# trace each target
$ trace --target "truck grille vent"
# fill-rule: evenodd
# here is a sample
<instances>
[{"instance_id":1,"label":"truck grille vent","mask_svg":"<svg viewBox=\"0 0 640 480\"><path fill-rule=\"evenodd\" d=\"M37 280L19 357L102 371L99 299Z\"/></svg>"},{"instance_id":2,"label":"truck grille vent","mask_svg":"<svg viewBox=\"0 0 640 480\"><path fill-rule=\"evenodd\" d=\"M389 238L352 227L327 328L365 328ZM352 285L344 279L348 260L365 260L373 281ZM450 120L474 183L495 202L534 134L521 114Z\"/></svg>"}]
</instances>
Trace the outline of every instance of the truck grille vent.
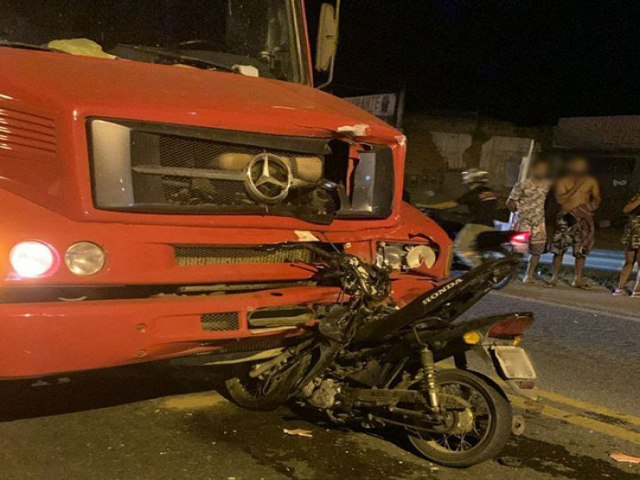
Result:
<instances>
[{"instance_id":1,"label":"truck grille vent","mask_svg":"<svg viewBox=\"0 0 640 480\"><path fill-rule=\"evenodd\" d=\"M57 150L56 145L56 138L55 125L54 121L48 118L20 111L4 108L0 108L0 146L5 150L13 151L18 155L37 155L49 157L55 156Z\"/></svg>"},{"instance_id":2,"label":"truck grille vent","mask_svg":"<svg viewBox=\"0 0 640 480\"><path fill-rule=\"evenodd\" d=\"M269 350L282 347L283 345L282 338L276 338L268 338L263 340L239 342L234 342L215 353L222 354L237 353Z\"/></svg>"},{"instance_id":3,"label":"truck grille vent","mask_svg":"<svg viewBox=\"0 0 640 480\"><path fill-rule=\"evenodd\" d=\"M311 251L301 246L287 247L278 246L270 247L249 247L227 246L222 247L196 246L175 246L175 258L178 265L184 267L236 264L238 265L247 264L305 263L312 262L313 255Z\"/></svg>"},{"instance_id":4,"label":"truck grille vent","mask_svg":"<svg viewBox=\"0 0 640 480\"><path fill-rule=\"evenodd\" d=\"M314 320L316 316L311 308L302 306L281 306L283 307L266 308L262 308L250 313L248 320L250 328L267 328L290 327L297 326L308 322Z\"/></svg>"},{"instance_id":5,"label":"truck grille vent","mask_svg":"<svg viewBox=\"0 0 640 480\"><path fill-rule=\"evenodd\" d=\"M239 329L239 321L238 314L234 312L230 313L223 313L205 314L201 316L201 326L204 331L234 331Z\"/></svg>"},{"instance_id":6,"label":"truck grille vent","mask_svg":"<svg viewBox=\"0 0 640 480\"><path fill-rule=\"evenodd\" d=\"M176 136L160 136L159 141L160 166L171 168L206 169L218 168L232 172L242 172L251 158L265 151L265 149L249 146L231 145L206 140L192 139ZM259 203L250 197L244 183L240 181L196 179L166 175L161 177L165 202L175 205L215 204L219 209L243 210L254 208ZM300 155L293 152L270 150L270 153L289 159L293 159ZM298 164L292 160L291 164L293 177L298 179L297 170ZM225 159L229 165L224 164Z\"/></svg>"}]
</instances>

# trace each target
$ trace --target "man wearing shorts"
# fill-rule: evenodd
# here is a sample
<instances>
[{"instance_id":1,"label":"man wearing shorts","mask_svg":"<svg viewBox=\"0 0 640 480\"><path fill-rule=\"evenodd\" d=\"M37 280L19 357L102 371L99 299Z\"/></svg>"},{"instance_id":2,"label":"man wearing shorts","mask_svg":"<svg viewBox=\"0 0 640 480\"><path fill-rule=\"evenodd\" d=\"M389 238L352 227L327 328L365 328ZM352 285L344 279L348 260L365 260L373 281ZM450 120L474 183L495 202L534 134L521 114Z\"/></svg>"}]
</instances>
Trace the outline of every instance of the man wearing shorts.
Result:
<instances>
[{"instance_id":1,"label":"man wearing shorts","mask_svg":"<svg viewBox=\"0 0 640 480\"><path fill-rule=\"evenodd\" d=\"M543 161L538 161L532 166L530 178L516 184L513 188L507 202L507 207L513 212L518 214L518 219L515 226L516 230L531 233L529 246L530 260L523 282L530 283L535 281L536 270L541 256L544 252L547 238L545 222L545 203L547 195L551 187L551 182L549 178L549 165Z\"/></svg>"},{"instance_id":2,"label":"man wearing shorts","mask_svg":"<svg viewBox=\"0 0 640 480\"><path fill-rule=\"evenodd\" d=\"M621 274L618 288L614 292L614 296L622 296L626 295L625 287L632 273L636 263L640 266L640 192L629 201L622 211L628 216L628 221L625 227L622 239L622 244L626 250L625 261ZM631 297L640 298L640 272L639 270Z\"/></svg>"},{"instance_id":3,"label":"man wearing shorts","mask_svg":"<svg viewBox=\"0 0 640 480\"><path fill-rule=\"evenodd\" d=\"M593 248L595 241L595 226L593 215L600 205L601 199L600 187L598 181L589 174L588 162L583 157L574 157L569 164L569 174L557 182L555 190L556 199L561 209L556 221L556 231L552 239L550 250L554 255L553 266L553 274L548 286L553 287L557 285L564 255L571 247L575 258L575 277L572 287L585 289L589 286L584 282L583 275L586 258Z\"/></svg>"}]
</instances>

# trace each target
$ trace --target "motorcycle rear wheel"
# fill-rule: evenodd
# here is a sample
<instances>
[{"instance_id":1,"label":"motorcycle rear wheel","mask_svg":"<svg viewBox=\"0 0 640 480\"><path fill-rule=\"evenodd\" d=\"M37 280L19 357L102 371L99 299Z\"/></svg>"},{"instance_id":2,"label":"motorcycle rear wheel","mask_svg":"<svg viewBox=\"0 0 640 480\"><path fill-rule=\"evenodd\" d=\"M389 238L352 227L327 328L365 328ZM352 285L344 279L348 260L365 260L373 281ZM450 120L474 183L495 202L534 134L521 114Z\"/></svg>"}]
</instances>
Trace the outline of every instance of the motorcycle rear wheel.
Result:
<instances>
[{"instance_id":1,"label":"motorcycle rear wheel","mask_svg":"<svg viewBox=\"0 0 640 480\"><path fill-rule=\"evenodd\" d=\"M417 451L430 461L448 467L463 468L478 464L496 457L504 447L510 437L512 428L512 410L509 402L504 395L480 376L469 371L457 370L445 370L438 373L437 382L441 392L459 391L463 400L473 406L473 431L466 434L430 434L407 429L408 439ZM484 404L483 411L475 411L480 404Z\"/></svg>"}]
</instances>

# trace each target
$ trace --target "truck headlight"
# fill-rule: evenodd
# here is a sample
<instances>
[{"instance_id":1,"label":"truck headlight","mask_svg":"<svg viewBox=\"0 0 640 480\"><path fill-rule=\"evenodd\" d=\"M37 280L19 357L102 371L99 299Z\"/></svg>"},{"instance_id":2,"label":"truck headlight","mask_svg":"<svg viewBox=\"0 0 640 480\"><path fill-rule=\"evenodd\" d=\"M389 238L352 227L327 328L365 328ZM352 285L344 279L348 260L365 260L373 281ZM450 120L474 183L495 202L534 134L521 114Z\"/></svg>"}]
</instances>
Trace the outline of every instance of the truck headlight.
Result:
<instances>
[{"instance_id":1,"label":"truck headlight","mask_svg":"<svg viewBox=\"0 0 640 480\"><path fill-rule=\"evenodd\" d=\"M387 267L394 271L400 271L415 270L425 266L431 269L435 264L438 258L438 254L437 247L426 245L412 245L397 243L390 244L381 242L378 246L378 265Z\"/></svg>"},{"instance_id":2,"label":"truck headlight","mask_svg":"<svg viewBox=\"0 0 640 480\"><path fill-rule=\"evenodd\" d=\"M432 247L425 245L418 245L410 248L406 256L406 262L409 269L417 269L424 265L428 268L432 268L436 262L437 258L437 253Z\"/></svg>"},{"instance_id":3,"label":"truck headlight","mask_svg":"<svg viewBox=\"0 0 640 480\"><path fill-rule=\"evenodd\" d=\"M58 262L57 254L53 248L44 243L36 241L27 241L16 244L10 252L10 262L14 270L20 277L27 278L41 278L54 270Z\"/></svg>"},{"instance_id":4,"label":"truck headlight","mask_svg":"<svg viewBox=\"0 0 640 480\"><path fill-rule=\"evenodd\" d=\"M106 261L106 256L104 250L99 246L90 242L78 242L69 247L65 254L65 263L68 269L73 273L79 276L88 276L95 275L103 269Z\"/></svg>"},{"instance_id":5,"label":"truck headlight","mask_svg":"<svg viewBox=\"0 0 640 480\"><path fill-rule=\"evenodd\" d=\"M405 252L403 249L398 246L385 246L382 250L382 262L390 268L395 271L399 271L403 268Z\"/></svg>"}]
</instances>

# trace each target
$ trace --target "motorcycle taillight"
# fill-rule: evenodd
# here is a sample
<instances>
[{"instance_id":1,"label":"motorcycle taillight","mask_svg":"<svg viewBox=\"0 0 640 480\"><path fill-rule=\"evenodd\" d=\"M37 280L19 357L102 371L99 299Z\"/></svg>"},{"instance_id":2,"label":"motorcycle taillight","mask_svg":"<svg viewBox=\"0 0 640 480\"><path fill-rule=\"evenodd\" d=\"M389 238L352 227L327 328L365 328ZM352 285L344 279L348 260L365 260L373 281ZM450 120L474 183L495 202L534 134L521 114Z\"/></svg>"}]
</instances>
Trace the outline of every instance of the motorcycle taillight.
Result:
<instances>
[{"instance_id":1,"label":"motorcycle taillight","mask_svg":"<svg viewBox=\"0 0 640 480\"><path fill-rule=\"evenodd\" d=\"M518 232L513 235L510 239L510 243L513 245L514 244L524 244L528 243L531 237L531 232Z\"/></svg>"},{"instance_id":2,"label":"motorcycle taillight","mask_svg":"<svg viewBox=\"0 0 640 480\"><path fill-rule=\"evenodd\" d=\"M495 324L491 327L488 333L488 337L503 339L512 339L522 335L530 328L534 321L533 314L518 314L506 318L505 320Z\"/></svg>"}]
</instances>

